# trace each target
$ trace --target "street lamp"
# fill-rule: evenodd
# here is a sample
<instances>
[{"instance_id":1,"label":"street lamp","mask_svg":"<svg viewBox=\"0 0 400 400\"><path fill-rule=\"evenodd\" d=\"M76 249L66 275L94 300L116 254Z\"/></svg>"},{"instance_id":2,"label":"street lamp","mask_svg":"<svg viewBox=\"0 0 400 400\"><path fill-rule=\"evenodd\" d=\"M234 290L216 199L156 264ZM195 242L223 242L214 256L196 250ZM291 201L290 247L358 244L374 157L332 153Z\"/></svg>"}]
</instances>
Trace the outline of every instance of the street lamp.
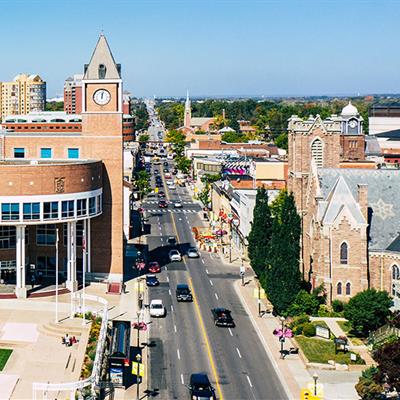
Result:
<instances>
[{"instance_id":1,"label":"street lamp","mask_svg":"<svg viewBox=\"0 0 400 400\"><path fill-rule=\"evenodd\" d=\"M314 396L318 395L317 394L317 383L318 377L317 373L315 373L313 374L314 386Z\"/></svg>"},{"instance_id":2,"label":"street lamp","mask_svg":"<svg viewBox=\"0 0 400 400\"><path fill-rule=\"evenodd\" d=\"M280 358L283 359L284 359L284 343L285 339L284 332L284 327L285 319L282 315L282 317L280 317L281 325L281 335L279 341L280 339L281 344L281 348L280 352L281 354Z\"/></svg>"}]
</instances>

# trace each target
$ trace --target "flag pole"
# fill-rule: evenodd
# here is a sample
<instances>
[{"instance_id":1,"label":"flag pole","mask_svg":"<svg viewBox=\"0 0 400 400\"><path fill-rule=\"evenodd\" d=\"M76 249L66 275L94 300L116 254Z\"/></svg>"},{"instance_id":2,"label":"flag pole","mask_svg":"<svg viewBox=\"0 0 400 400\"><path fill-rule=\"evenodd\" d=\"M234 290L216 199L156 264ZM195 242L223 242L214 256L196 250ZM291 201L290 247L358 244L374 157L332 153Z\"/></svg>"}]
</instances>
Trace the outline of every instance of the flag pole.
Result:
<instances>
[{"instance_id":1,"label":"flag pole","mask_svg":"<svg viewBox=\"0 0 400 400\"><path fill-rule=\"evenodd\" d=\"M82 260L83 270L83 292L82 290L83 296L83 316L82 325L85 325L86 321L85 320L85 311L86 313L85 306L85 282L86 262L86 227L87 221L85 218L84 223L84 225L82 239L82 250L83 256Z\"/></svg>"},{"instance_id":2,"label":"flag pole","mask_svg":"<svg viewBox=\"0 0 400 400\"><path fill-rule=\"evenodd\" d=\"M58 314L58 288L59 284L58 269L58 262L59 264L58 250L59 234L59 230L60 229L56 228L56 297L55 301L56 305L55 306L55 322L57 325L59 321Z\"/></svg>"}]
</instances>

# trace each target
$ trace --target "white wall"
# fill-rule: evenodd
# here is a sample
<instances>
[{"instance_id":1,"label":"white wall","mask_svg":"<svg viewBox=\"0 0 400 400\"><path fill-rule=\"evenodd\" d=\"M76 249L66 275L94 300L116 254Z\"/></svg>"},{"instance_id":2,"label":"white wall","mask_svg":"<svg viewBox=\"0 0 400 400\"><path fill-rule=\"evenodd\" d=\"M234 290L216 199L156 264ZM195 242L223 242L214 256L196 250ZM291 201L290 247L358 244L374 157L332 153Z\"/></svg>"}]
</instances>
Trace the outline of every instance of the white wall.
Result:
<instances>
[{"instance_id":1,"label":"white wall","mask_svg":"<svg viewBox=\"0 0 400 400\"><path fill-rule=\"evenodd\" d=\"M374 135L379 133L400 129L400 117L369 117L369 133L370 135Z\"/></svg>"}]
</instances>

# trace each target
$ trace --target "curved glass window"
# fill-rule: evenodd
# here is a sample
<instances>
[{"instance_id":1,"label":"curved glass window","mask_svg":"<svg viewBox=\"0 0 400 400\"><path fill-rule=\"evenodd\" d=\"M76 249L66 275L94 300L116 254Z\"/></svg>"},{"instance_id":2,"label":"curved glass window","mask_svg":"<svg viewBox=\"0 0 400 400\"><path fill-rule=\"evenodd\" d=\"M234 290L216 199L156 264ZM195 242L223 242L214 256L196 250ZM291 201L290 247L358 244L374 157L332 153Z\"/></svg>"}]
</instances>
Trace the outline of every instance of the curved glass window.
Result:
<instances>
[{"instance_id":1,"label":"curved glass window","mask_svg":"<svg viewBox=\"0 0 400 400\"><path fill-rule=\"evenodd\" d=\"M40 205L39 201L34 203L23 203L23 219L26 220L36 220L40 219Z\"/></svg>"},{"instance_id":2,"label":"curved glass window","mask_svg":"<svg viewBox=\"0 0 400 400\"><path fill-rule=\"evenodd\" d=\"M4 221L15 220L19 220L19 203L2 203L1 208L1 219Z\"/></svg>"}]
</instances>

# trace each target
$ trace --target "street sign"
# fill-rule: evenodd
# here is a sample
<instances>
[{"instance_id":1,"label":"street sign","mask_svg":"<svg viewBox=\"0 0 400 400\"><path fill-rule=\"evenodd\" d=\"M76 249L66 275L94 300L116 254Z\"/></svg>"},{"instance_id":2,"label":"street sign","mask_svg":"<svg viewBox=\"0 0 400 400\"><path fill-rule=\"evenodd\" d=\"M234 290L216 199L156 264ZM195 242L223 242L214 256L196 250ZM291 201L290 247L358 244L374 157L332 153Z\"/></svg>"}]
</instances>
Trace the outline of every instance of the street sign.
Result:
<instances>
[{"instance_id":1,"label":"street sign","mask_svg":"<svg viewBox=\"0 0 400 400\"><path fill-rule=\"evenodd\" d=\"M258 298L262 299L266 298L265 290L261 288L260 289L256 288L253 291L253 296L254 298Z\"/></svg>"},{"instance_id":2,"label":"street sign","mask_svg":"<svg viewBox=\"0 0 400 400\"><path fill-rule=\"evenodd\" d=\"M132 374L138 376L143 377L145 372L144 369L144 364L142 363L134 362L133 360L132 365Z\"/></svg>"},{"instance_id":3,"label":"street sign","mask_svg":"<svg viewBox=\"0 0 400 400\"><path fill-rule=\"evenodd\" d=\"M240 273L243 274L245 273L245 267L244 266L240 266Z\"/></svg>"}]
</instances>

